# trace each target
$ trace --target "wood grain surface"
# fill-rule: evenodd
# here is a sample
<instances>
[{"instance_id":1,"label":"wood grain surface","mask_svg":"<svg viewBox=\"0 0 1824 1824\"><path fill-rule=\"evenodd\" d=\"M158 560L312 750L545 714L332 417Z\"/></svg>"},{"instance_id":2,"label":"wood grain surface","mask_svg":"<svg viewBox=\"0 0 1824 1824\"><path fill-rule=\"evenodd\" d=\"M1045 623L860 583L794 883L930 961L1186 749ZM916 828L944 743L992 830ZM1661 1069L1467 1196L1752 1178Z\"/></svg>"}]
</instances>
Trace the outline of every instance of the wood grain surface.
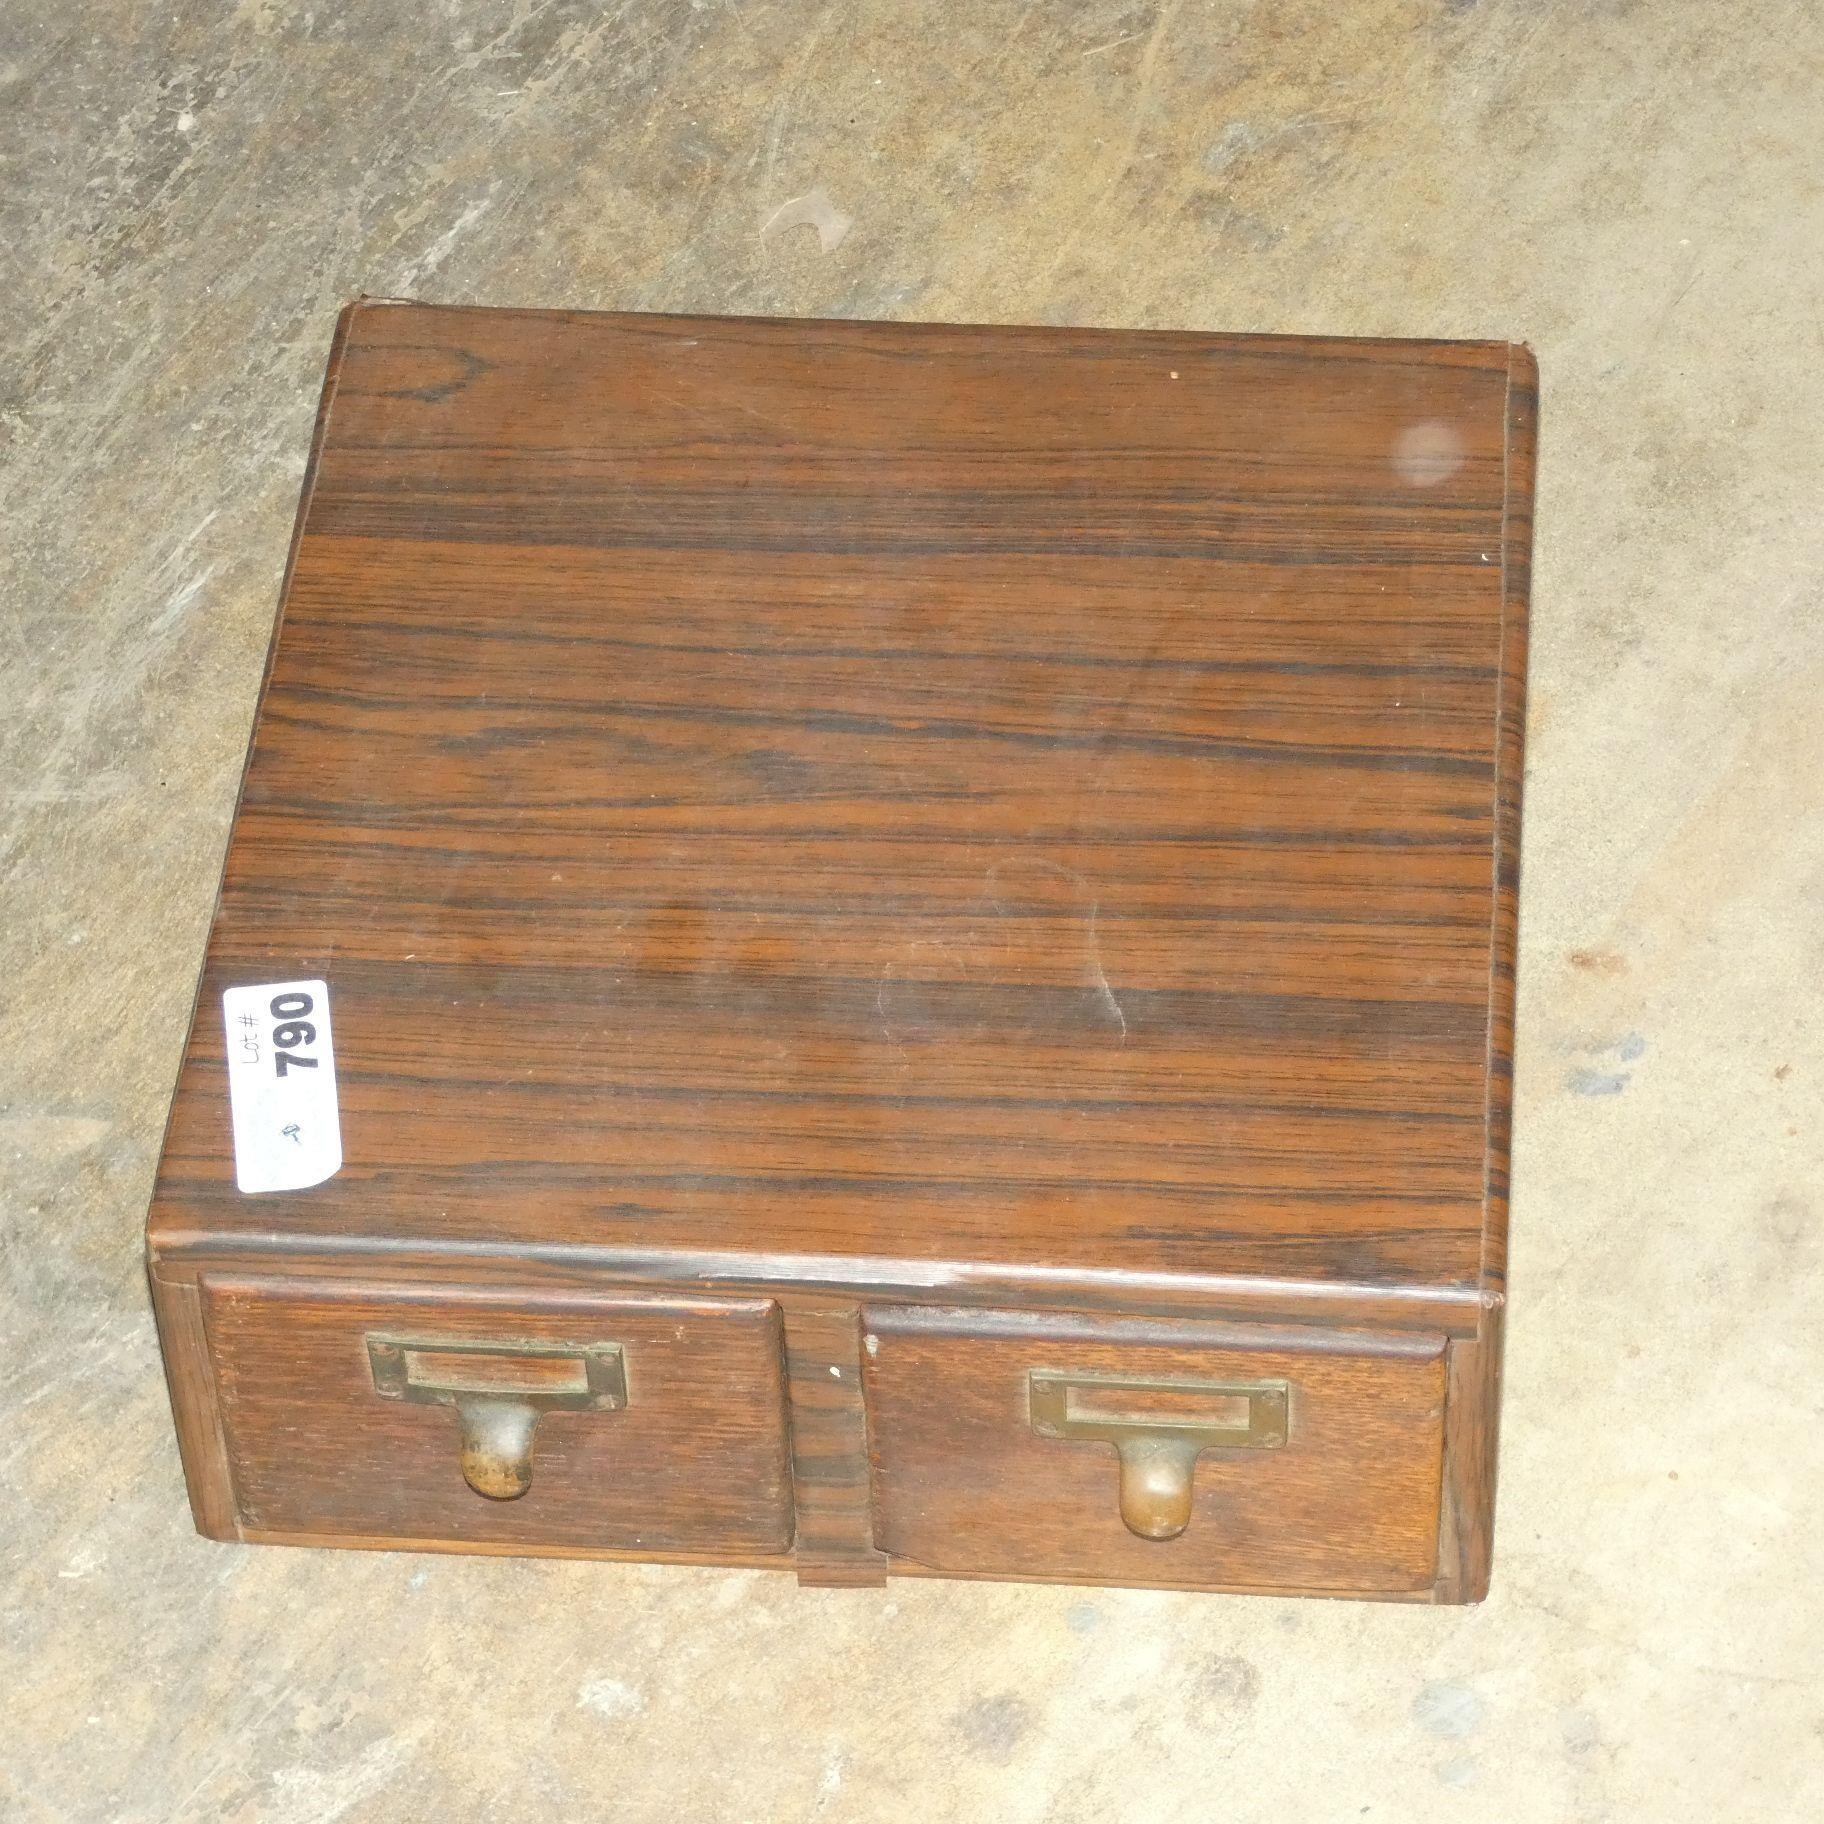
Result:
<instances>
[{"instance_id":1,"label":"wood grain surface","mask_svg":"<svg viewBox=\"0 0 1824 1824\"><path fill-rule=\"evenodd\" d=\"M366 304L347 315L156 1197L154 1250L289 1243L514 1249L665 1273L944 1281L983 1269L1084 1289L1175 1275L1480 1303L1501 1264L1532 382L1530 357L1505 345L1329 342L1182 335L582 316ZM322 975L333 995L346 1164L312 1191L242 1198L232 1183L218 994L226 985Z\"/></svg>"},{"instance_id":2,"label":"wood grain surface","mask_svg":"<svg viewBox=\"0 0 1824 1824\"><path fill-rule=\"evenodd\" d=\"M939 1571L1226 1588L1288 1588L1383 1595L1430 1591L1436 1566L1445 1371L1443 1340L1350 1338L968 1312L869 1310L865 1353L881 1544L888 1552ZM1206 1449L1196 1461L1192 1519L1180 1537L1139 1539L1121 1521L1116 1450L1111 1443L1039 1436L1030 1421L1029 1374L1035 1369L1200 1382L1284 1380L1290 1390L1290 1427L1284 1447Z\"/></svg>"},{"instance_id":3,"label":"wood grain surface","mask_svg":"<svg viewBox=\"0 0 1824 1824\"><path fill-rule=\"evenodd\" d=\"M397 1544L431 1541L745 1555L779 1553L791 1544L793 1524L779 1314L771 1304L518 1294L468 1296L397 1284L350 1285L220 1275L203 1279L203 1302L239 1525L266 1534L341 1533ZM537 1424L532 1488L517 1500L485 1500L462 1480L458 1418L449 1408L383 1399L376 1391L365 1345L370 1335L436 1342L620 1344L626 1364L628 1399L620 1411L550 1411Z\"/></svg>"},{"instance_id":4,"label":"wood grain surface","mask_svg":"<svg viewBox=\"0 0 1824 1824\"><path fill-rule=\"evenodd\" d=\"M885 1582L888 1561L875 1542L861 1360L861 1316L855 1304L830 1306L794 1297L784 1307L796 1522L794 1558L800 1583L863 1588Z\"/></svg>"}]
</instances>

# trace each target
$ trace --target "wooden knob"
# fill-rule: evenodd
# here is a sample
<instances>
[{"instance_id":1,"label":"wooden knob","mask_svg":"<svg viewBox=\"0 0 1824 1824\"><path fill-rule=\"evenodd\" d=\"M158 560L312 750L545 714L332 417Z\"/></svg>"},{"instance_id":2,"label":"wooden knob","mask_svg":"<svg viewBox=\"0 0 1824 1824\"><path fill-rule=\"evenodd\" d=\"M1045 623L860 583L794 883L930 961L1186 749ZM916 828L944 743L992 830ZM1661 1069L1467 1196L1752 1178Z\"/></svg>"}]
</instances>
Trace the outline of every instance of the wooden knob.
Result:
<instances>
[{"instance_id":1,"label":"wooden knob","mask_svg":"<svg viewBox=\"0 0 1824 1824\"><path fill-rule=\"evenodd\" d=\"M1157 1541L1173 1539L1185 1531L1191 1517L1194 1469L1200 1446L1196 1443L1170 1437L1140 1435L1117 1442L1120 1470L1119 1502L1121 1515L1128 1529L1141 1538Z\"/></svg>"},{"instance_id":2,"label":"wooden knob","mask_svg":"<svg viewBox=\"0 0 1824 1824\"><path fill-rule=\"evenodd\" d=\"M459 1397L455 1402L461 1424L461 1470L466 1482L477 1494L502 1502L523 1497L531 1487L533 1440L540 1413L532 1404L505 1398L475 1395Z\"/></svg>"}]
</instances>

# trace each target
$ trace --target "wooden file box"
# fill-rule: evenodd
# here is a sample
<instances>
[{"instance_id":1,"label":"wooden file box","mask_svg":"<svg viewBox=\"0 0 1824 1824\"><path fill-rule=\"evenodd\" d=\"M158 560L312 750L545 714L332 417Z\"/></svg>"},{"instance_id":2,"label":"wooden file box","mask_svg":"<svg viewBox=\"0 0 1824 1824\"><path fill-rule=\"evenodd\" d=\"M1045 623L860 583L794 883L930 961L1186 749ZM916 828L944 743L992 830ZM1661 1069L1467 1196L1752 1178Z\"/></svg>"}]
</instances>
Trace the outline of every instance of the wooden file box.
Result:
<instances>
[{"instance_id":1,"label":"wooden file box","mask_svg":"<svg viewBox=\"0 0 1824 1824\"><path fill-rule=\"evenodd\" d=\"M336 336L274 645L150 1218L151 1280L197 1523L216 1539L642 1558L792 1568L807 1582L869 1584L898 1573L1466 1601L1487 1586L1499 1383L1535 367L1515 346L516 312L369 302L348 310Z\"/></svg>"}]
</instances>

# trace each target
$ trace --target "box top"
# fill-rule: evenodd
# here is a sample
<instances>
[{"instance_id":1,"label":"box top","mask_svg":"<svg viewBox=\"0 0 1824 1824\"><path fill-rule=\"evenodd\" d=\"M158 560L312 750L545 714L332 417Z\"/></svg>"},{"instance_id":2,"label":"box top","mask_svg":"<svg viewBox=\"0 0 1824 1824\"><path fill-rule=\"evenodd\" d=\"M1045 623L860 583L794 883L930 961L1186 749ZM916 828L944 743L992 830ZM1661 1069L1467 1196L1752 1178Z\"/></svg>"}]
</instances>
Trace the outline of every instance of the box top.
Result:
<instances>
[{"instance_id":1,"label":"box top","mask_svg":"<svg viewBox=\"0 0 1824 1824\"><path fill-rule=\"evenodd\" d=\"M1515 877L1534 387L1531 356L1510 346L542 313L363 303L345 313L152 1215L154 1249L311 1244L588 1258L659 1276L1089 1289L1188 1282L1471 1299L1498 1287L1504 1228ZM237 1191L225 1065L224 990L311 978L328 984L343 1164L308 1190Z\"/></svg>"}]
</instances>

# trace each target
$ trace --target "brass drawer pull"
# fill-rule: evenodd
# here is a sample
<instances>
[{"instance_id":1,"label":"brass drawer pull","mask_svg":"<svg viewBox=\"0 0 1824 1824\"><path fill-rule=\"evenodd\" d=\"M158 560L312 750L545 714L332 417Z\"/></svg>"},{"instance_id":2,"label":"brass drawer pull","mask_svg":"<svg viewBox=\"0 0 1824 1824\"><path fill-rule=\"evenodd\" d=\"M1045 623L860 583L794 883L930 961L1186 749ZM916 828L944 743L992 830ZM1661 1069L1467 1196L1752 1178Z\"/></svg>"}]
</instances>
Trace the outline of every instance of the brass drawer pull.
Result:
<instances>
[{"instance_id":1,"label":"brass drawer pull","mask_svg":"<svg viewBox=\"0 0 1824 1824\"><path fill-rule=\"evenodd\" d=\"M383 1397L414 1403L455 1407L461 1427L461 1471L470 1489L494 1501L523 1497L531 1486L534 1435L540 1418L548 1411L616 1410L628 1404L621 1346L611 1343L587 1346L559 1343L431 1340L370 1336L366 1340L375 1390Z\"/></svg>"},{"instance_id":2,"label":"brass drawer pull","mask_svg":"<svg viewBox=\"0 0 1824 1824\"><path fill-rule=\"evenodd\" d=\"M1147 1540L1168 1540L1183 1533L1191 1517L1194 1466L1199 1453L1210 1448L1276 1448L1286 1444L1289 1390L1285 1381L1243 1383L1158 1380L1034 1370L1029 1374L1032 1429L1044 1437L1107 1442L1119 1453L1119 1510L1129 1530Z\"/></svg>"}]
</instances>

